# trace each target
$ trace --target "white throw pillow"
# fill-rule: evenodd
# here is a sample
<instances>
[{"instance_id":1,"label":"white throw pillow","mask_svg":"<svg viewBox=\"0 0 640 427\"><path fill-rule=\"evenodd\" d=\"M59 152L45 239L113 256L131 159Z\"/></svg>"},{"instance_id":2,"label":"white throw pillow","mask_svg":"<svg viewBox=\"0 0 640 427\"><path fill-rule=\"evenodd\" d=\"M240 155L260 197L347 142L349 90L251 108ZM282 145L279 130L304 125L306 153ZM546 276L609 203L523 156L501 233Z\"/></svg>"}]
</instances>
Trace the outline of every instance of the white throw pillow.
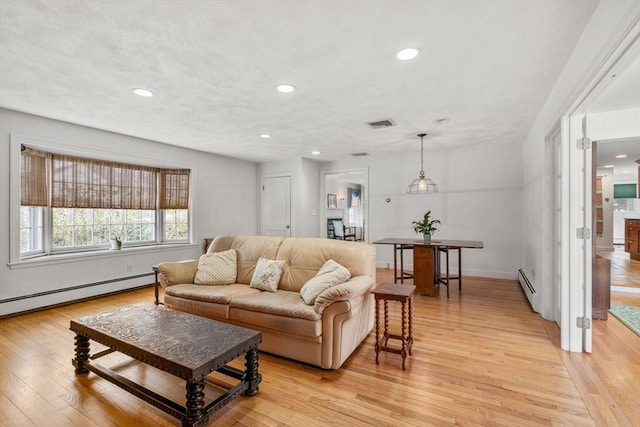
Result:
<instances>
[{"instance_id":1,"label":"white throw pillow","mask_svg":"<svg viewBox=\"0 0 640 427\"><path fill-rule=\"evenodd\" d=\"M237 254L234 248L221 252L215 252L208 254L202 255L199 260L194 281L195 284L202 285L225 285L235 283L237 276Z\"/></svg>"},{"instance_id":2,"label":"white throw pillow","mask_svg":"<svg viewBox=\"0 0 640 427\"><path fill-rule=\"evenodd\" d=\"M284 269L285 261L281 260L272 260L263 258L259 258L249 287L272 292L276 292L278 287L279 282Z\"/></svg>"},{"instance_id":3,"label":"white throw pillow","mask_svg":"<svg viewBox=\"0 0 640 427\"><path fill-rule=\"evenodd\" d=\"M314 305L317 298L323 291L329 288L345 282L349 280L351 276L349 270L335 261L331 259L324 264L314 277L304 284L300 291L300 293L304 301L308 305Z\"/></svg>"}]
</instances>

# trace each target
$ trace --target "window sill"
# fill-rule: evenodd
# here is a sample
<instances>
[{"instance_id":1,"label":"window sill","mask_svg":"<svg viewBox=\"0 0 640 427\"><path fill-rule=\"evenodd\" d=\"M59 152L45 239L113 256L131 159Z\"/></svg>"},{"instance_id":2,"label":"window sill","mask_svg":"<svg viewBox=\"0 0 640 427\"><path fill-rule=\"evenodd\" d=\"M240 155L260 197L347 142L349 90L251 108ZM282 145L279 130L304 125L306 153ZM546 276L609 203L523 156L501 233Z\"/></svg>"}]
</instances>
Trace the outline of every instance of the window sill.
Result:
<instances>
[{"instance_id":1,"label":"window sill","mask_svg":"<svg viewBox=\"0 0 640 427\"><path fill-rule=\"evenodd\" d=\"M146 254L156 252L164 252L179 249L200 249L200 244L184 243L179 244L169 244L129 247L125 247L120 250L112 250L108 249L84 252L79 252L47 255L29 258L15 262L7 263L10 269L17 269L55 265L63 263L70 263L95 259L107 258L116 256L130 256L138 254Z\"/></svg>"}]
</instances>

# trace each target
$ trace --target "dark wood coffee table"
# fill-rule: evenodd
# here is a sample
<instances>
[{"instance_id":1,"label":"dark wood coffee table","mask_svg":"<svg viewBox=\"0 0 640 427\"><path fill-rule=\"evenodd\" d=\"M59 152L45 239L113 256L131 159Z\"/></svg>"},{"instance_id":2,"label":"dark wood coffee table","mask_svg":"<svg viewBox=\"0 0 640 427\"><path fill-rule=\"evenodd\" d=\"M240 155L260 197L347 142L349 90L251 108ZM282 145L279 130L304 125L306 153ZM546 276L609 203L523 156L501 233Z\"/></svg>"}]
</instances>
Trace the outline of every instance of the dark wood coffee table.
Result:
<instances>
[{"instance_id":1,"label":"dark wood coffee table","mask_svg":"<svg viewBox=\"0 0 640 427\"><path fill-rule=\"evenodd\" d=\"M70 322L70 328L75 334L75 358L73 362L76 374L95 373L145 401L181 420L183 426L202 426L208 422L210 414L218 410L242 393L249 396L257 394L261 377L258 371L258 344L263 340L260 332L173 310L152 304L141 303L80 318ZM182 379L186 381L186 406L181 405L124 377L92 361L115 351L122 353ZM204 399L205 377L214 370L240 381L222 395L206 405ZM245 367L244 371L226 365L244 353ZM103 344L109 349L90 355L90 340Z\"/></svg>"}]
</instances>

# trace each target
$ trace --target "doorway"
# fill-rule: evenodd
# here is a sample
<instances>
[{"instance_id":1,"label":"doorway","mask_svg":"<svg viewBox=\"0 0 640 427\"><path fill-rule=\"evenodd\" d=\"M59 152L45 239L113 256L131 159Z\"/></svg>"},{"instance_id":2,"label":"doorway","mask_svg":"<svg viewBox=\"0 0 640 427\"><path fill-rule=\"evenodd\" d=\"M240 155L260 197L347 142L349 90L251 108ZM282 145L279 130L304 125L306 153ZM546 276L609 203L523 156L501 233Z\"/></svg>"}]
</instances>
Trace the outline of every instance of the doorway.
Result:
<instances>
[{"instance_id":1,"label":"doorway","mask_svg":"<svg viewBox=\"0 0 640 427\"><path fill-rule=\"evenodd\" d=\"M355 241L369 242L368 229L368 169L364 168L354 169L326 170L321 172L321 202L322 210L320 229L321 237L330 238L336 238L333 228L333 221L341 220L343 225L355 234Z\"/></svg>"}]
</instances>

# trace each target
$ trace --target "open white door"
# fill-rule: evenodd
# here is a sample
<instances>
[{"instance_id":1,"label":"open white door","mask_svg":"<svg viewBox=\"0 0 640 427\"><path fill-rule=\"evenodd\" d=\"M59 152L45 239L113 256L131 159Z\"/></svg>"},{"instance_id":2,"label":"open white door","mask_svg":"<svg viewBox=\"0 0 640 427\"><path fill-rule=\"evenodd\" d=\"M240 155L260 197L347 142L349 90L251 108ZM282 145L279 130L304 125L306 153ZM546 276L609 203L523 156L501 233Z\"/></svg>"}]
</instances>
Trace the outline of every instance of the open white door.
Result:
<instances>
[{"instance_id":1,"label":"open white door","mask_svg":"<svg viewBox=\"0 0 640 427\"><path fill-rule=\"evenodd\" d=\"M568 292L563 292L563 296L568 299L568 304L563 303L563 307L568 307L568 311L563 314L563 326L568 328L569 347L562 347L575 352L591 352L591 309L592 246L591 241L593 233L592 226L592 197L591 193L592 189L591 181L592 177L592 153L590 140L586 136L585 116L581 114L574 114L569 117L570 174L571 180L569 195L571 207L570 212L570 225L569 229L571 233L569 253L569 277L562 280Z\"/></svg>"},{"instance_id":2,"label":"open white door","mask_svg":"<svg viewBox=\"0 0 640 427\"><path fill-rule=\"evenodd\" d=\"M261 235L272 236L291 237L291 177L287 175L285 176L263 176L261 182Z\"/></svg>"}]
</instances>

